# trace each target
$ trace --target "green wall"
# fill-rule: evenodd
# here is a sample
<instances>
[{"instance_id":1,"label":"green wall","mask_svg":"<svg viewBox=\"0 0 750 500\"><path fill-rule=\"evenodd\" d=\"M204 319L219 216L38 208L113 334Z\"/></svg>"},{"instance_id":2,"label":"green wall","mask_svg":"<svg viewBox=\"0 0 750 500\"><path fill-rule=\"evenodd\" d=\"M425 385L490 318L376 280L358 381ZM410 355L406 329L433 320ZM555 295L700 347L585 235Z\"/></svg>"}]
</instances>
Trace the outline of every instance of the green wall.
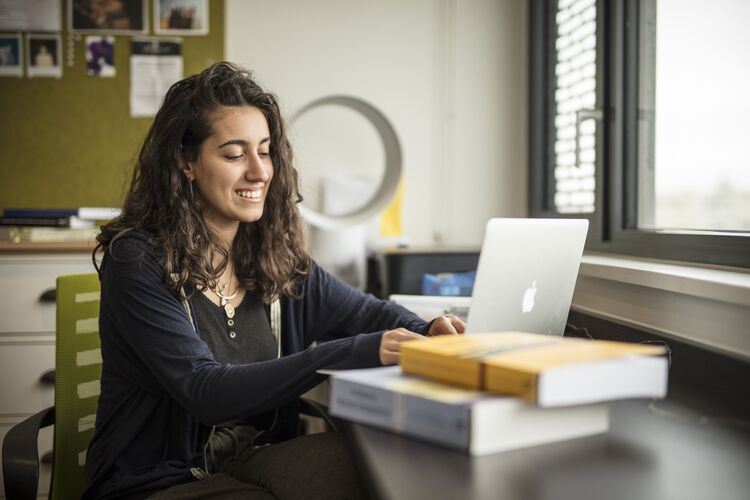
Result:
<instances>
[{"instance_id":1,"label":"green wall","mask_svg":"<svg viewBox=\"0 0 750 500\"><path fill-rule=\"evenodd\" d=\"M129 181L134 157L153 119L147 118L131 118L129 112L130 66L130 36L115 35L115 54L116 78L87 77L85 54L85 33L74 40L75 59L73 67L67 66L68 33L66 28L62 33L63 75L62 79L0 77L0 209L12 207L37 207L64 208L84 206L121 206ZM210 33L206 36L184 36L182 49L185 76L195 73L224 57L224 0L210 0ZM150 33L153 33L153 11L149 0ZM63 26L67 27L67 11L63 8Z\"/></svg>"}]
</instances>

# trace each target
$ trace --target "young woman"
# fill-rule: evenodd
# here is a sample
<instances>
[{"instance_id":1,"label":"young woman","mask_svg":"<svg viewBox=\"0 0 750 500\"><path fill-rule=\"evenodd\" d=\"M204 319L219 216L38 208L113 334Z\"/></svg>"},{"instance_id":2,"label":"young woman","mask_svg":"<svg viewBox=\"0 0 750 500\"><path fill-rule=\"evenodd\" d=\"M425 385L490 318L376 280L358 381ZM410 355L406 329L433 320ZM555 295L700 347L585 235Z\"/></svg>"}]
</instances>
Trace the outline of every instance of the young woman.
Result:
<instances>
[{"instance_id":1,"label":"young woman","mask_svg":"<svg viewBox=\"0 0 750 500\"><path fill-rule=\"evenodd\" d=\"M102 251L100 329L103 366L95 435L87 453L85 498L358 498L362 492L341 434L327 433L296 437L297 397L324 379L315 370L369 367L398 362L400 343L427 335L463 333L463 323L455 317L441 317L427 323L395 304L373 298L343 284L315 264L305 250L297 203L301 200L289 142L276 100L254 83L247 71L224 61L171 86L140 151L122 215L104 227L98 241Z\"/></svg>"}]
</instances>

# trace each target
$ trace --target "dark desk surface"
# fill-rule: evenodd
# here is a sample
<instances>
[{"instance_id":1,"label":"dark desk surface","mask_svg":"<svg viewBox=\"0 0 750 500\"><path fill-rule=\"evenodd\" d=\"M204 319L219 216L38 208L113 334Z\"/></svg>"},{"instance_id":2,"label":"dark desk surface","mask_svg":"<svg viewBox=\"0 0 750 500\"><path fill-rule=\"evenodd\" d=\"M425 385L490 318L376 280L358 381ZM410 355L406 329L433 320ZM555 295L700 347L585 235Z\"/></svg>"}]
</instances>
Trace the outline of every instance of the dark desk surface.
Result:
<instances>
[{"instance_id":1,"label":"dark desk surface","mask_svg":"<svg viewBox=\"0 0 750 500\"><path fill-rule=\"evenodd\" d=\"M607 434L475 458L449 450L377 429L351 424L347 430L359 464L374 498L386 500L439 499L461 500L468 499L600 500L697 499L750 499L750 428L746 420L699 419L702 415L670 401L657 401L650 408L648 401L632 400L610 403L610 429Z\"/></svg>"}]
</instances>

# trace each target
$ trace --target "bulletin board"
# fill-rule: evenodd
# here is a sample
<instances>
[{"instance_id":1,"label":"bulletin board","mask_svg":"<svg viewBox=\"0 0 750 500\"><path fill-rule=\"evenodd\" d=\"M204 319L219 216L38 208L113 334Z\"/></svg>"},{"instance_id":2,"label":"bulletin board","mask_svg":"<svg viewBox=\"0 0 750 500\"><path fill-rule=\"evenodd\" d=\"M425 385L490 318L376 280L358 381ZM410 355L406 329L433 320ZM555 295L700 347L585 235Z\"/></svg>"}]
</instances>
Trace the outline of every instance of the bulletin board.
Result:
<instances>
[{"instance_id":1,"label":"bulletin board","mask_svg":"<svg viewBox=\"0 0 750 500\"><path fill-rule=\"evenodd\" d=\"M51 208L72 208L84 206L121 206L130 181L134 161L153 118L131 118L129 105L131 36L115 35L115 58L116 76L112 78L89 77L86 70L85 33L71 39L67 29L67 2L63 2L63 24L62 28L63 78L0 77L0 209L12 207ZM224 0L209 0L209 35L182 37L182 51L185 76L197 73L212 63L224 59ZM149 2L149 34L143 36L154 36L153 5ZM73 67L69 66L66 51L73 48Z\"/></svg>"}]
</instances>

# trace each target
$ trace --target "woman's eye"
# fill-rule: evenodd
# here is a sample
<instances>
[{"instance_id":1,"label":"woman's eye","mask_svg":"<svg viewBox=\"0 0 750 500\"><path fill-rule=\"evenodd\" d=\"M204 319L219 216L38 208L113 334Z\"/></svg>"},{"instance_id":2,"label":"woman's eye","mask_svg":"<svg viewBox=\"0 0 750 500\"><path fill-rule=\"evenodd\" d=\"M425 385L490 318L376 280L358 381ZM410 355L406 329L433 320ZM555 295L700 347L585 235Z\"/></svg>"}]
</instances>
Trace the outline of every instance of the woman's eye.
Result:
<instances>
[{"instance_id":1,"label":"woman's eye","mask_svg":"<svg viewBox=\"0 0 750 500\"><path fill-rule=\"evenodd\" d=\"M242 154L238 154L240 155L226 155L225 157L227 160L234 161L241 159L244 155Z\"/></svg>"},{"instance_id":2,"label":"woman's eye","mask_svg":"<svg viewBox=\"0 0 750 500\"><path fill-rule=\"evenodd\" d=\"M266 157L270 156L270 151L261 151L257 154L262 157Z\"/></svg>"}]
</instances>

